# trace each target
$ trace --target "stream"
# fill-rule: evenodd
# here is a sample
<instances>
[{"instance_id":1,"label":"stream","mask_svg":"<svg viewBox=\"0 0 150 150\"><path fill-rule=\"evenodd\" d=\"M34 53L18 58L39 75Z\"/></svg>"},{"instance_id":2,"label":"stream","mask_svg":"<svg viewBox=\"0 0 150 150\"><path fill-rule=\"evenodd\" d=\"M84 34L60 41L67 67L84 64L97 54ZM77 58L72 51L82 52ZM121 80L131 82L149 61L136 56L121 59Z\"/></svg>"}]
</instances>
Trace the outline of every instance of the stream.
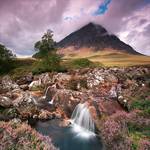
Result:
<instances>
[{"instance_id":1,"label":"stream","mask_svg":"<svg viewBox=\"0 0 150 150\"><path fill-rule=\"evenodd\" d=\"M50 136L52 140L53 144L61 150L103 150L103 145L101 139L99 138L94 134L94 135L89 133L83 132L77 132L80 130L75 130L79 128L76 128L72 125L65 127L60 126L61 120L59 119L52 119L54 120L44 121L37 121L37 122L34 126L35 129L42 134L48 136Z\"/></svg>"}]
</instances>

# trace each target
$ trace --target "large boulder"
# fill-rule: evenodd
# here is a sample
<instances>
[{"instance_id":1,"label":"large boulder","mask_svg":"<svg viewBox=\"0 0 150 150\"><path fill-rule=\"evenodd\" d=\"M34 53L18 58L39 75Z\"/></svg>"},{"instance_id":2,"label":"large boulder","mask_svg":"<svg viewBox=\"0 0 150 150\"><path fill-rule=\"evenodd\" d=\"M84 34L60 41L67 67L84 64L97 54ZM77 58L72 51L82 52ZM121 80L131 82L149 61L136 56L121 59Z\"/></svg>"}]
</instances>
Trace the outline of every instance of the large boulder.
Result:
<instances>
[{"instance_id":1,"label":"large boulder","mask_svg":"<svg viewBox=\"0 0 150 150\"><path fill-rule=\"evenodd\" d=\"M80 102L86 101L88 98L87 94L85 93L81 93L83 92L76 91L65 89L56 89L52 87L50 89L49 87L47 100L48 98L51 101L53 101L52 105L53 105L58 108L61 108L65 112L68 117L70 117L76 105Z\"/></svg>"},{"instance_id":2,"label":"large boulder","mask_svg":"<svg viewBox=\"0 0 150 150\"><path fill-rule=\"evenodd\" d=\"M13 81L11 80L10 76L4 76L1 81L0 89L4 92L6 92L10 91L14 89L19 89L19 85L18 85Z\"/></svg>"},{"instance_id":3,"label":"large boulder","mask_svg":"<svg viewBox=\"0 0 150 150\"><path fill-rule=\"evenodd\" d=\"M33 77L32 73L30 73L27 75L19 78L16 82L18 85L22 85L31 83L33 79Z\"/></svg>"},{"instance_id":4,"label":"large boulder","mask_svg":"<svg viewBox=\"0 0 150 150\"><path fill-rule=\"evenodd\" d=\"M40 75L34 77L34 81L32 81L29 85L29 89L31 90L38 87L44 87L49 84L51 83L51 79L49 75L49 73L44 73Z\"/></svg>"},{"instance_id":5,"label":"large boulder","mask_svg":"<svg viewBox=\"0 0 150 150\"><path fill-rule=\"evenodd\" d=\"M13 105L12 100L8 97L0 95L0 106L5 107L3 108L8 108L12 106Z\"/></svg>"}]
</instances>

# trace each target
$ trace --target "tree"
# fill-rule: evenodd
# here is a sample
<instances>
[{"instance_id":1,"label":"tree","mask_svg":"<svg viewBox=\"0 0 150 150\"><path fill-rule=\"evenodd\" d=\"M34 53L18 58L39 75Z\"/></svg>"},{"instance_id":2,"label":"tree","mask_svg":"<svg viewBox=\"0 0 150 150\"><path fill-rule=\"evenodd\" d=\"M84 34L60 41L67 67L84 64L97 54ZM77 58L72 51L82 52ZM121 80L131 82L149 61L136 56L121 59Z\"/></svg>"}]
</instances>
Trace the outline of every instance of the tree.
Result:
<instances>
[{"instance_id":1,"label":"tree","mask_svg":"<svg viewBox=\"0 0 150 150\"><path fill-rule=\"evenodd\" d=\"M37 52L33 57L37 58L41 58L40 59L37 65L33 71L34 74L38 74L44 72L60 71L63 70L63 69L61 65L61 58L56 52L57 49L55 47L55 43L53 39L53 32L51 30L47 30L47 32L42 36L41 41L36 42L34 46L35 50L38 50L38 54Z\"/></svg>"},{"instance_id":2,"label":"tree","mask_svg":"<svg viewBox=\"0 0 150 150\"><path fill-rule=\"evenodd\" d=\"M14 58L15 57L11 51L4 46L5 45L0 44L0 61L3 61Z\"/></svg>"},{"instance_id":3,"label":"tree","mask_svg":"<svg viewBox=\"0 0 150 150\"><path fill-rule=\"evenodd\" d=\"M42 37L41 41L36 42L34 46L35 50L36 50L40 51L34 56L41 57L47 57L49 53L56 51L55 50L55 43L53 39L53 32L51 30L47 30L47 31Z\"/></svg>"},{"instance_id":4,"label":"tree","mask_svg":"<svg viewBox=\"0 0 150 150\"><path fill-rule=\"evenodd\" d=\"M3 45L1 43L0 46L0 73L3 73L9 71L12 67L12 61L14 57L15 59L15 55L13 55L13 53Z\"/></svg>"}]
</instances>

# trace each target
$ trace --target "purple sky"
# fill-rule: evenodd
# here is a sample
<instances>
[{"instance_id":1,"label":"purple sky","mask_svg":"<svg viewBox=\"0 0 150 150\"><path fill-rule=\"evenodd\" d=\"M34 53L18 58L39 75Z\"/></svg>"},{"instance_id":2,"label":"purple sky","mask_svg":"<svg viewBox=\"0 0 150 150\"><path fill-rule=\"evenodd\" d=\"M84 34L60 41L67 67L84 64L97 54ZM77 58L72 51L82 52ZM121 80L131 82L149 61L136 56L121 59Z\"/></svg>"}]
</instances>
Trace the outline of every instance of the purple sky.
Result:
<instances>
[{"instance_id":1,"label":"purple sky","mask_svg":"<svg viewBox=\"0 0 150 150\"><path fill-rule=\"evenodd\" d=\"M111 33L115 34L122 40L130 45L139 52L145 54L150 55L150 0L0 0L0 43L2 43L12 50L19 56L28 56L34 53L34 43L40 39L44 32L48 29L52 29L54 32L54 38L57 42L70 33L78 29L82 26L89 22L95 22L103 26Z\"/></svg>"}]
</instances>

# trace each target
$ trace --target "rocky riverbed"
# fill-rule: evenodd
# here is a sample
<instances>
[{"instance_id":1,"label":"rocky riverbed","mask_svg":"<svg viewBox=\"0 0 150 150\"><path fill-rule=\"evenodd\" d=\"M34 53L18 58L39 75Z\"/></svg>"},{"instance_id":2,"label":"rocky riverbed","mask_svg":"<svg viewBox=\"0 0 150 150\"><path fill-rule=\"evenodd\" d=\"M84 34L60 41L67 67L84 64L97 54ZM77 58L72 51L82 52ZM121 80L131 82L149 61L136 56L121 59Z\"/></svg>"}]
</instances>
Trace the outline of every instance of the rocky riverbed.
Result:
<instances>
[{"instance_id":1,"label":"rocky riverbed","mask_svg":"<svg viewBox=\"0 0 150 150\"><path fill-rule=\"evenodd\" d=\"M49 120L58 118L61 119L69 119L76 105L83 102L88 102L90 111L96 125L97 133L101 135L107 149L120 150L132 149L136 145L137 149L142 150L141 147L145 150L150 148L149 136L142 135L137 143L135 143L134 137L129 131L129 126L132 125L138 124L138 127L143 126L148 127L150 124L149 112L145 113L142 109L133 107L133 102L139 99L143 99L150 102L150 67L138 67L118 68L113 67L111 68L95 68L91 69L87 68L83 69L75 70L65 73L45 73L38 75L29 74L13 80L10 76L4 76L0 78L0 125L5 123L1 121L10 121L14 118L26 123L38 120ZM3 134L0 138L3 139Z\"/></svg>"}]
</instances>

